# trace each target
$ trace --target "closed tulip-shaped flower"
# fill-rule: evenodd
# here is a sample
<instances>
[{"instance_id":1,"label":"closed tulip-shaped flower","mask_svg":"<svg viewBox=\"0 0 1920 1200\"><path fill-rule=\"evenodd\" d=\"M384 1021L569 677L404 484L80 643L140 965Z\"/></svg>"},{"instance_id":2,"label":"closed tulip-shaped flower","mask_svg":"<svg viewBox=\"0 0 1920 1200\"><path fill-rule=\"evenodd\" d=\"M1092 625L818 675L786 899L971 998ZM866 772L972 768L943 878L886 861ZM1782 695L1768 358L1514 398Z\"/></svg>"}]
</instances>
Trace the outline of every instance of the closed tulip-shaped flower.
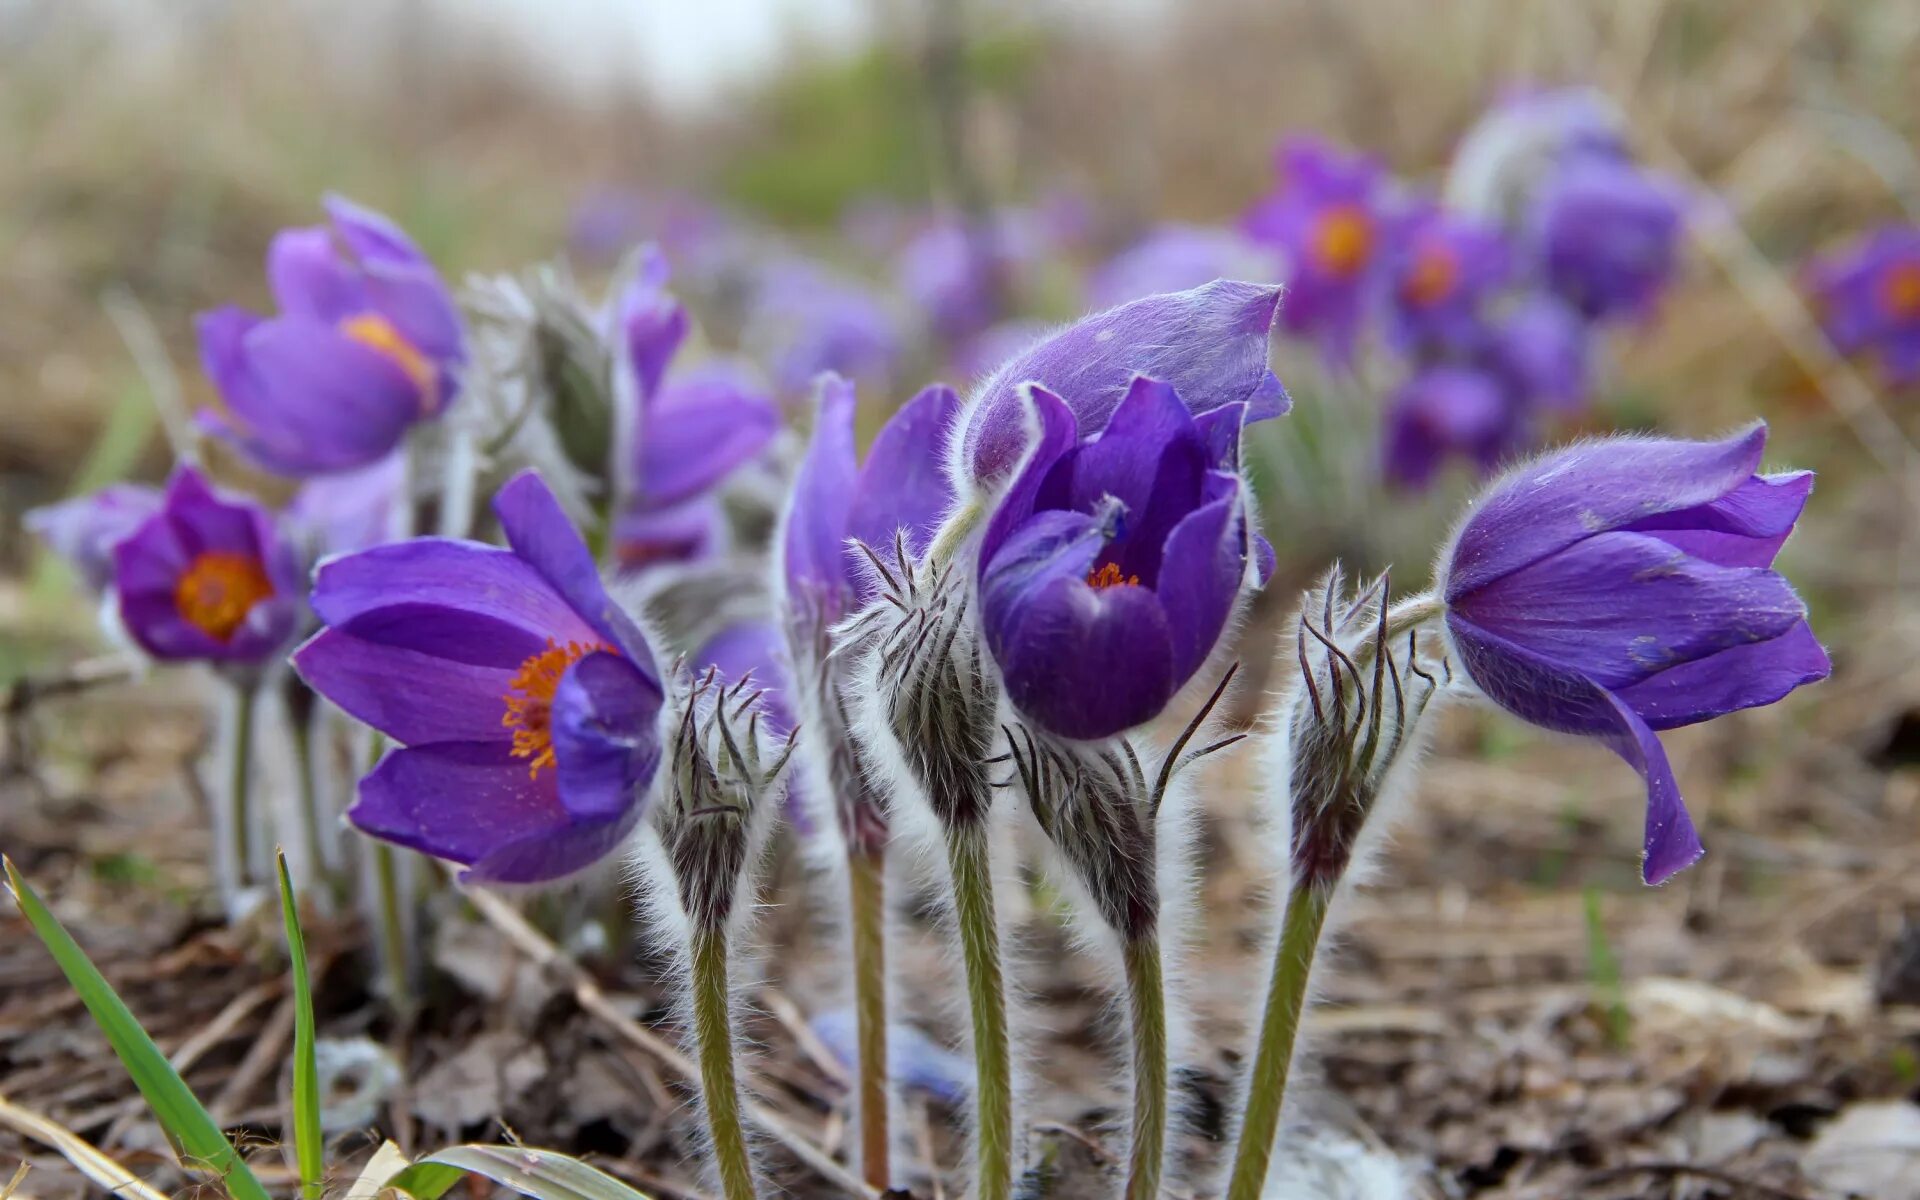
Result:
<instances>
[{"instance_id":1,"label":"closed tulip-shaped flower","mask_svg":"<svg viewBox=\"0 0 1920 1200\"><path fill-rule=\"evenodd\" d=\"M1040 386L1030 389L1040 434L1015 482L988 524L980 554L979 586L985 637L1014 705L1040 728L1064 738L1091 739L1114 735L1153 719L1212 654L1247 579L1251 545L1236 457L1245 404L1233 403L1195 418L1172 385L1139 377L1099 433L1083 440L1069 404Z\"/></svg>"},{"instance_id":2,"label":"closed tulip-shaped flower","mask_svg":"<svg viewBox=\"0 0 1920 1200\"><path fill-rule=\"evenodd\" d=\"M1703 851L1656 733L1773 701L1830 673L1828 658L1810 630L1802 601L1771 565L1812 491L1812 473L1758 474L1767 431L1758 424L1720 442L1622 438L1585 443L1538 459L1494 483L1463 524L1442 560L1439 588L1455 659L1490 699L1533 725L1600 738L1644 776L1648 791L1643 876L1656 884L1696 860Z\"/></svg>"}]
</instances>

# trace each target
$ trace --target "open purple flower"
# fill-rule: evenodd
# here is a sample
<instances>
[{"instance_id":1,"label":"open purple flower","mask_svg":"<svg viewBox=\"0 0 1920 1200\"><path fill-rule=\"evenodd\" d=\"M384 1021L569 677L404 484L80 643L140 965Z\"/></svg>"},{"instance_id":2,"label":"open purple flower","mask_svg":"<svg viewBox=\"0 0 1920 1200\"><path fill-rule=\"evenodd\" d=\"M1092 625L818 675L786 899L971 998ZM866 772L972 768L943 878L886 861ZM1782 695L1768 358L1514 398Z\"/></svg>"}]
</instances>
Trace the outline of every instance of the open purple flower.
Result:
<instances>
[{"instance_id":1,"label":"open purple flower","mask_svg":"<svg viewBox=\"0 0 1920 1200\"><path fill-rule=\"evenodd\" d=\"M143 651L161 661L207 661L235 668L257 668L278 657L294 634L300 608L303 564L271 512L254 502L217 493L194 468L182 466L170 478L158 509L113 545L113 586L122 626Z\"/></svg>"},{"instance_id":2,"label":"open purple flower","mask_svg":"<svg viewBox=\"0 0 1920 1200\"><path fill-rule=\"evenodd\" d=\"M1000 480L1019 463L1026 439L1026 411L1020 388L1028 382L1065 397L1078 428L1090 435L1103 428L1139 375L1160 380L1180 396L1195 417L1242 404L1249 423L1283 415L1291 401L1268 365L1270 336L1282 290L1278 286L1220 280L1185 292L1152 296L1082 319L1005 362L980 386L968 412L961 459L977 484Z\"/></svg>"},{"instance_id":3,"label":"open purple flower","mask_svg":"<svg viewBox=\"0 0 1920 1200\"><path fill-rule=\"evenodd\" d=\"M1534 230L1548 287L1591 319L1641 315L1650 310L1676 271L1685 220L1680 194L1673 185L1627 162L1590 155L1574 159L1548 177L1535 203Z\"/></svg>"},{"instance_id":4,"label":"open purple flower","mask_svg":"<svg viewBox=\"0 0 1920 1200\"><path fill-rule=\"evenodd\" d=\"M1484 302L1510 277L1511 260L1504 234L1493 226L1428 204L1403 222L1389 257L1390 308L1395 336L1401 345L1415 350L1456 349L1471 345L1481 334Z\"/></svg>"},{"instance_id":5,"label":"open purple flower","mask_svg":"<svg viewBox=\"0 0 1920 1200\"><path fill-rule=\"evenodd\" d=\"M89 494L29 510L23 520L24 527L73 568L90 592L105 592L113 583L113 548L162 507L162 491L146 485L115 484Z\"/></svg>"},{"instance_id":6,"label":"open purple flower","mask_svg":"<svg viewBox=\"0 0 1920 1200\"><path fill-rule=\"evenodd\" d=\"M438 417L454 399L465 353L458 315L440 276L413 243L387 218L332 195L324 201L333 225L285 230L273 240L266 267L279 314L265 318L233 306L201 314L198 327L203 365L221 395L222 410L203 414L203 423L267 471L298 476L345 470L372 463L394 450L413 423Z\"/></svg>"},{"instance_id":7,"label":"open purple flower","mask_svg":"<svg viewBox=\"0 0 1920 1200\"><path fill-rule=\"evenodd\" d=\"M1920 378L1920 229L1905 225L1884 227L1840 254L1814 261L1805 274L1805 285L1829 337L1844 354L1869 353L1892 383L1903 386Z\"/></svg>"},{"instance_id":8,"label":"open purple flower","mask_svg":"<svg viewBox=\"0 0 1920 1200\"><path fill-rule=\"evenodd\" d=\"M1386 419L1382 464L1386 477L1396 485L1409 488L1424 488L1450 457L1466 457L1488 471L1521 440L1524 416L1501 378L1471 365L1444 364L1424 369L1404 384L1391 400Z\"/></svg>"},{"instance_id":9,"label":"open purple flower","mask_svg":"<svg viewBox=\"0 0 1920 1200\"><path fill-rule=\"evenodd\" d=\"M1315 338L1331 362L1348 363L1366 310L1376 292L1387 255L1391 222L1384 208L1385 174L1372 157L1347 153L1319 139L1301 136L1288 139L1277 152L1278 186L1271 195L1257 203L1242 219L1242 230L1257 241L1275 246L1287 256L1287 289L1281 316L1288 329Z\"/></svg>"},{"instance_id":10,"label":"open purple flower","mask_svg":"<svg viewBox=\"0 0 1920 1200\"><path fill-rule=\"evenodd\" d=\"M853 384L834 375L821 379L811 440L796 480L781 539L781 564L787 610L824 629L871 599L870 569L848 540L860 539L890 561L896 531L904 531L909 554L918 557L954 499L944 468L944 447L959 414L960 402L952 390L940 385L928 386L891 417L873 442L864 464L859 463L855 443L856 396Z\"/></svg>"},{"instance_id":11,"label":"open purple flower","mask_svg":"<svg viewBox=\"0 0 1920 1200\"><path fill-rule=\"evenodd\" d=\"M979 588L984 635L1014 705L1038 726L1060 737L1097 740L1151 721L1207 660L1240 598L1252 551L1236 457L1245 404L1232 403L1196 418L1171 385L1139 377L1098 435L1082 440L1068 403L1039 386L1030 388L1040 433L1021 471L988 524L980 553Z\"/></svg>"},{"instance_id":12,"label":"open purple flower","mask_svg":"<svg viewBox=\"0 0 1920 1200\"><path fill-rule=\"evenodd\" d=\"M1188 290L1218 279L1274 280L1279 277L1279 267L1270 252L1230 229L1175 223L1159 225L1097 270L1088 282L1089 303L1099 309L1158 294Z\"/></svg>"},{"instance_id":13,"label":"open purple flower","mask_svg":"<svg viewBox=\"0 0 1920 1200\"><path fill-rule=\"evenodd\" d=\"M656 721L664 696L653 654L636 624L606 593L588 549L539 475L527 472L507 483L493 503L511 549L452 539L418 538L332 559L316 572L311 605L327 627L296 652L294 662L310 687L399 743L362 782L350 822L372 836L468 867L465 878L496 883L541 883L578 872L611 854L636 824L659 757Z\"/></svg>"},{"instance_id":14,"label":"open purple flower","mask_svg":"<svg viewBox=\"0 0 1920 1200\"><path fill-rule=\"evenodd\" d=\"M686 310L665 290L668 268L664 257L652 252L616 305L617 332L639 399L628 463L632 481L631 501L615 520L615 553L628 568L695 557L713 542L721 514L711 494L718 484L761 453L780 426L777 406L742 365L726 361L709 362L684 371L672 371L673 361L691 326Z\"/></svg>"},{"instance_id":15,"label":"open purple flower","mask_svg":"<svg viewBox=\"0 0 1920 1200\"><path fill-rule=\"evenodd\" d=\"M1488 698L1531 724L1599 738L1642 774L1648 789L1643 877L1657 884L1696 860L1703 851L1656 733L1778 700L1797 687L1826 677L1831 665L1808 625L1802 601L1770 564L1794 526L1813 485L1811 472L1756 475L1765 448L1766 426L1758 424L1719 442L1621 438L1585 443L1543 457L1494 482L1464 523L1441 561L1440 589L1455 658Z\"/></svg>"}]
</instances>

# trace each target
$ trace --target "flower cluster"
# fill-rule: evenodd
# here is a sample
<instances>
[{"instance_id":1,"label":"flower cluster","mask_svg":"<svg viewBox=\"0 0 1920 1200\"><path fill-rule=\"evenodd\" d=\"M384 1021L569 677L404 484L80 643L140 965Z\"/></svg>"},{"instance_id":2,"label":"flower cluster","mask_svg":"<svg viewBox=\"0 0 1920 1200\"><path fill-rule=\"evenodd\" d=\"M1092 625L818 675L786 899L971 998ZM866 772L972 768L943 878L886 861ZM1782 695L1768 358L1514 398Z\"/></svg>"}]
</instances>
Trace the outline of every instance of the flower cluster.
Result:
<instances>
[{"instance_id":1,"label":"flower cluster","mask_svg":"<svg viewBox=\"0 0 1920 1200\"><path fill-rule=\"evenodd\" d=\"M1888 384L1905 388L1920 379L1920 230L1910 225L1891 225L1873 232L1845 249L1814 259L1803 272L1803 285L1828 337L1843 354L1864 358Z\"/></svg>"}]
</instances>

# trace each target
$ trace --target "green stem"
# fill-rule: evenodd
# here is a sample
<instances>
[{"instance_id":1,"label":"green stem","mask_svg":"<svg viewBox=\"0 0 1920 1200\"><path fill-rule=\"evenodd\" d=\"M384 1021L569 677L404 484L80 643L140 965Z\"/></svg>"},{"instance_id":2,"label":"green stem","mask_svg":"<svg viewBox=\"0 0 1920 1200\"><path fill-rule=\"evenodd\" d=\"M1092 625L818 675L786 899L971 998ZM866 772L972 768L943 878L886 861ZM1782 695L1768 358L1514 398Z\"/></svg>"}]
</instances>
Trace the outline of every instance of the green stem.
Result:
<instances>
[{"instance_id":1,"label":"green stem","mask_svg":"<svg viewBox=\"0 0 1920 1200\"><path fill-rule=\"evenodd\" d=\"M1289 892L1280 941L1276 953L1245 1105L1245 1112L1225 1200L1260 1200L1276 1137L1315 954L1332 896L1331 886L1301 885Z\"/></svg>"},{"instance_id":2,"label":"green stem","mask_svg":"<svg viewBox=\"0 0 1920 1200\"><path fill-rule=\"evenodd\" d=\"M705 1110L724 1200L754 1200L756 1194L750 1157L742 1123L731 1026L731 995L725 929L697 929L692 936L692 995L694 1026Z\"/></svg>"},{"instance_id":3,"label":"green stem","mask_svg":"<svg viewBox=\"0 0 1920 1200\"><path fill-rule=\"evenodd\" d=\"M399 883L397 857L392 847L383 842L375 842L372 847L377 893L380 949L384 971L390 991L389 998L399 1014L410 1014L413 1007L403 905Z\"/></svg>"},{"instance_id":4,"label":"green stem","mask_svg":"<svg viewBox=\"0 0 1920 1200\"><path fill-rule=\"evenodd\" d=\"M251 684L237 683L232 686L232 724L228 784L229 851L232 856L232 880L236 893L252 884L250 865L250 801L255 704L255 689Z\"/></svg>"},{"instance_id":5,"label":"green stem","mask_svg":"<svg viewBox=\"0 0 1920 1200\"><path fill-rule=\"evenodd\" d=\"M297 777L298 800L301 811L302 827L307 844L306 862L315 875L315 880L309 882L310 886L327 875L326 867L328 856L323 848L319 798L310 724L302 718L295 706L288 709L289 723Z\"/></svg>"},{"instance_id":6,"label":"green stem","mask_svg":"<svg viewBox=\"0 0 1920 1200\"><path fill-rule=\"evenodd\" d=\"M1012 1191L1013 1157L1011 1054L1007 1021L1005 989L990 870L987 831L978 823L947 829L946 842L971 1016L976 1072L976 1200L1009 1200Z\"/></svg>"},{"instance_id":7,"label":"green stem","mask_svg":"<svg viewBox=\"0 0 1920 1200\"><path fill-rule=\"evenodd\" d=\"M1126 1200L1157 1200L1163 1171L1166 1140L1169 1060L1162 957L1157 935L1150 933L1128 939L1122 948L1133 1057L1133 1112L1130 1156Z\"/></svg>"},{"instance_id":8,"label":"green stem","mask_svg":"<svg viewBox=\"0 0 1920 1200\"><path fill-rule=\"evenodd\" d=\"M861 1132L862 1177L869 1186L884 1192L890 1188L890 1145L885 943L884 860L882 851L855 851L849 855L851 924L858 1058L858 1108Z\"/></svg>"}]
</instances>

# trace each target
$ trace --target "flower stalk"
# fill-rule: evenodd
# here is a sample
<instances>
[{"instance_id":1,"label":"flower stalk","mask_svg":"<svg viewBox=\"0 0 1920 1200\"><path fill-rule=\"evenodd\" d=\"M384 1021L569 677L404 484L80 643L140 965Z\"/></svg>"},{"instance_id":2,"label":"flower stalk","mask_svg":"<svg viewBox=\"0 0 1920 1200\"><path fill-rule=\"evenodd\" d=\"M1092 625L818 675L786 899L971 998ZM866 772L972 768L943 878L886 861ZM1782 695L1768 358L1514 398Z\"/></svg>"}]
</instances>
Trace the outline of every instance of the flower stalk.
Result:
<instances>
[{"instance_id":1,"label":"flower stalk","mask_svg":"<svg viewBox=\"0 0 1920 1200\"><path fill-rule=\"evenodd\" d=\"M885 927L885 865L883 853L855 851L849 854L849 897L858 1065L857 1102L859 1116L862 1177L867 1184L881 1191L890 1187L890 1103L888 1079L888 1056Z\"/></svg>"},{"instance_id":2,"label":"flower stalk","mask_svg":"<svg viewBox=\"0 0 1920 1200\"><path fill-rule=\"evenodd\" d=\"M1163 1172L1167 1127L1169 1057L1164 973L1159 938L1151 934L1130 939L1123 945L1123 961L1128 1007L1134 1096L1126 1200L1156 1200Z\"/></svg>"},{"instance_id":3,"label":"flower stalk","mask_svg":"<svg viewBox=\"0 0 1920 1200\"><path fill-rule=\"evenodd\" d=\"M1226 1200L1259 1200L1263 1192L1277 1133L1314 960L1332 896L1330 889L1308 885L1294 888L1288 895L1280 942L1275 954L1244 1111L1243 1122Z\"/></svg>"},{"instance_id":4,"label":"flower stalk","mask_svg":"<svg viewBox=\"0 0 1920 1200\"><path fill-rule=\"evenodd\" d=\"M236 680L230 683L230 721L226 802L226 838L231 898L236 898L252 884L251 857L251 785L253 769L253 750L257 688L251 680Z\"/></svg>"},{"instance_id":5,"label":"flower stalk","mask_svg":"<svg viewBox=\"0 0 1920 1200\"><path fill-rule=\"evenodd\" d=\"M696 929L691 940L691 968L692 1004L703 1097L714 1156L725 1200L752 1200L756 1194L751 1159L743 1127L731 1025L731 988L726 928L722 925Z\"/></svg>"}]
</instances>

